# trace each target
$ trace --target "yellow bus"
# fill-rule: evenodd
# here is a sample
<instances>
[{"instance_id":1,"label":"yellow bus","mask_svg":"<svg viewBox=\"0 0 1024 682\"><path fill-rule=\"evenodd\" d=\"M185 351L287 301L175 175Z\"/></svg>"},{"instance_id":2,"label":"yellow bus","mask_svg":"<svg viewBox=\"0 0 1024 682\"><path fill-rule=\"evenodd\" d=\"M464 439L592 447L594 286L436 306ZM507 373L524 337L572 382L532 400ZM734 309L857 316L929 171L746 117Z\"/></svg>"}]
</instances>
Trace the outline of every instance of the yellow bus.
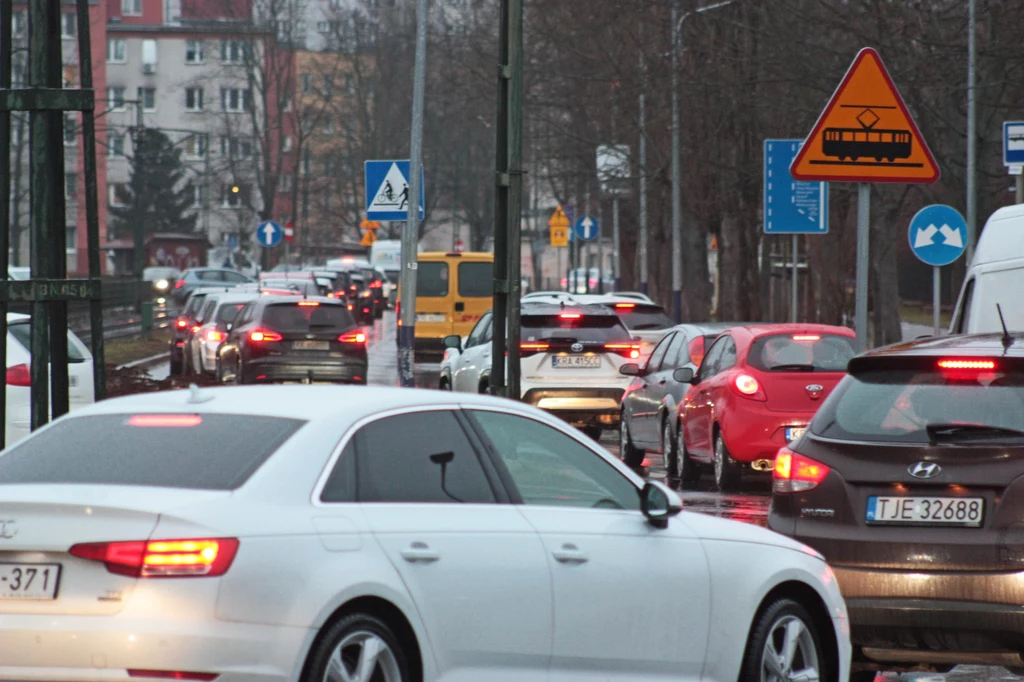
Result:
<instances>
[{"instance_id":1,"label":"yellow bus","mask_svg":"<svg viewBox=\"0 0 1024 682\"><path fill-rule=\"evenodd\" d=\"M415 360L439 361L446 350L442 339L451 335L467 336L481 316L492 307L494 254L486 252L423 252L418 255L415 337ZM401 295L399 291L398 311L400 317Z\"/></svg>"}]
</instances>

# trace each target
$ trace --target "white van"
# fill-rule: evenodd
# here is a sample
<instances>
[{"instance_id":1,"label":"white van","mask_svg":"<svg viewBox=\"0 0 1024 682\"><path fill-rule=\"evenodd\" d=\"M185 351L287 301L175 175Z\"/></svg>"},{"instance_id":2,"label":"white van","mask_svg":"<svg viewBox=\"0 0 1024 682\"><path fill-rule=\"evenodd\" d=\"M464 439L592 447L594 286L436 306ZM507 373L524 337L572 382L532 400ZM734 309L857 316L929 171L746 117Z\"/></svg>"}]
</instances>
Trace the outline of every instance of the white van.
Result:
<instances>
[{"instance_id":1,"label":"white van","mask_svg":"<svg viewBox=\"0 0 1024 682\"><path fill-rule=\"evenodd\" d=\"M1019 293L1024 289L1024 205L1015 205L998 209L988 220L977 243L952 319L950 333L957 334L1002 332L1002 328L996 306L1000 305L1009 331L1024 332L1024 304Z\"/></svg>"}]
</instances>

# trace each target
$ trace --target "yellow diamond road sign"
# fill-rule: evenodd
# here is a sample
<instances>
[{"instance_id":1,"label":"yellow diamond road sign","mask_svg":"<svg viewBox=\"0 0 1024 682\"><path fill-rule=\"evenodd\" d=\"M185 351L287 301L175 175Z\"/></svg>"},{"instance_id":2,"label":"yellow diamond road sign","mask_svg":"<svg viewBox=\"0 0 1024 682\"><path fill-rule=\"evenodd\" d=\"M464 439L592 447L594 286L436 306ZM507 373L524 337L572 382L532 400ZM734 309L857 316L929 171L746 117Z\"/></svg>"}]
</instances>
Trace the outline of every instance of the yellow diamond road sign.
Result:
<instances>
[{"instance_id":1,"label":"yellow diamond road sign","mask_svg":"<svg viewBox=\"0 0 1024 682\"><path fill-rule=\"evenodd\" d=\"M563 247L568 246L568 242L569 236L568 232L570 225L568 218L561 206L558 206L549 220L550 236L550 242L553 247Z\"/></svg>"}]
</instances>

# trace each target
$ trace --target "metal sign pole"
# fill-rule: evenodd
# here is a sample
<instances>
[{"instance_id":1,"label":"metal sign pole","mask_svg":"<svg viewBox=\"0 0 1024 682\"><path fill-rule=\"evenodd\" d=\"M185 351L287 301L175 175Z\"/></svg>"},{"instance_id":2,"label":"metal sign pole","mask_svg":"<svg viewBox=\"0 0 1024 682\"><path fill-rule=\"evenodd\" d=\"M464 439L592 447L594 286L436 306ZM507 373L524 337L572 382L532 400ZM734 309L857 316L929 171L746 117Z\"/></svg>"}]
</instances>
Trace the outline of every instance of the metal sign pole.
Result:
<instances>
[{"instance_id":1,"label":"metal sign pole","mask_svg":"<svg viewBox=\"0 0 1024 682\"><path fill-rule=\"evenodd\" d=\"M798 235L792 234L792 253L791 296L791 322L795 324L798 320Z\"/></svg>"},{"instance_id":2,"label":"metal sign pole","mask_svg":"<svg viewBox=\"0 0 1024 682\"><path fill-rule=\"evenodd\" d=\"M613 279L615 291L618 291L621 287L621 271L620 218L620 202L617 196L613 200L613 242L612 246L613 254Z\"/></svg>"},{"instance_id":3,"label":"metal sign pole","mask_svg":"<svg viewBox=\"0 0 1024 682\"><path fill-rule=\"evenodd\" d=\"M940 307L941 303L941 267L933 267L933 335L937 337L941 335Z\"/></svg>"},{"instance_id":4,"label":"metal sign pole","mask_svg":"<svg viewBox=\"0 0 1024 682\"><path fill-rule=\"evenodd\" d=\"M868 348L867 326L868 318L869 255L870 233L870 194L871 188L869 183L858 183L858 192L857 240L856 255L855 310L855 328L859 350L863 352Z\"/></svg>"}]
</instances>

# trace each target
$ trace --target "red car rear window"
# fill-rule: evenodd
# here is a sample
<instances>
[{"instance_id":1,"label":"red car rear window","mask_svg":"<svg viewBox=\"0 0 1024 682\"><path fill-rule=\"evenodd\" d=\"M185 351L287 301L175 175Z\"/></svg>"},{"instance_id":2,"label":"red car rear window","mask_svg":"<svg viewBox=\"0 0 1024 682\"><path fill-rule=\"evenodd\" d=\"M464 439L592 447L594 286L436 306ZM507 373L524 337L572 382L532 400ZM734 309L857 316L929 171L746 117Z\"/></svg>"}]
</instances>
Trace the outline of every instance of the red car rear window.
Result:
<instances>
[{"instance_id":1,"label":"red car rear window","mask_svg":"<svg viewBox=\"0 0 1024 682\"><path fill-rule=\"evenodd\" d=\"M838 335L810 334L783 334L759 337L752 345L747 362L751 367L765 371L845 372L850 359L856 355L852 338Z\"/></svg>"}]
</instances>

